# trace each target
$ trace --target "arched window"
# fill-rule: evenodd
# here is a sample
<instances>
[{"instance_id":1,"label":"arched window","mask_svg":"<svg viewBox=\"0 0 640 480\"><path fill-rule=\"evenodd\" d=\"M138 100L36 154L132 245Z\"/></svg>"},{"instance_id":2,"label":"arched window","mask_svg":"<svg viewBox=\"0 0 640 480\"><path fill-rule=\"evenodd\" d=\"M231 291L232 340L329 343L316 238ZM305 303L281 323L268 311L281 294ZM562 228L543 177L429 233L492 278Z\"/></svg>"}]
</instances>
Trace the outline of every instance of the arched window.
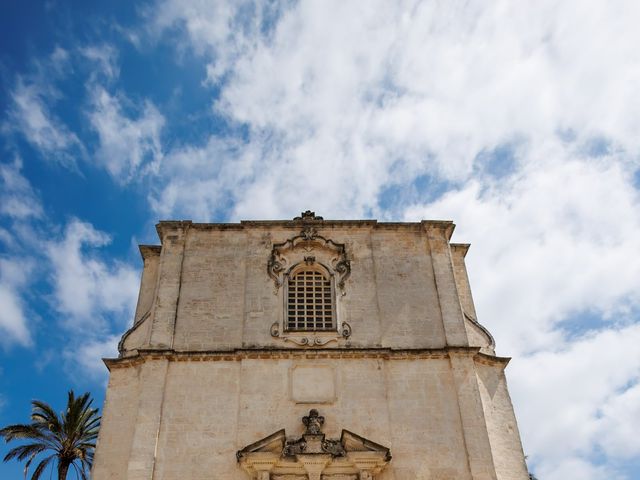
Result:
<instances>
[{"instance_id":1,"label":"arched window","mask_svg":"<svg viewBox=\"0 0 640 480\"><path fill-rule=\"evenodd\" d=\"M287 306L286 327L287 331L322 331L335 330L334 298L331 277L325 272L317 268L303 268L292 272L288 279L287 290Z\"/></svg>"}]
</instances>

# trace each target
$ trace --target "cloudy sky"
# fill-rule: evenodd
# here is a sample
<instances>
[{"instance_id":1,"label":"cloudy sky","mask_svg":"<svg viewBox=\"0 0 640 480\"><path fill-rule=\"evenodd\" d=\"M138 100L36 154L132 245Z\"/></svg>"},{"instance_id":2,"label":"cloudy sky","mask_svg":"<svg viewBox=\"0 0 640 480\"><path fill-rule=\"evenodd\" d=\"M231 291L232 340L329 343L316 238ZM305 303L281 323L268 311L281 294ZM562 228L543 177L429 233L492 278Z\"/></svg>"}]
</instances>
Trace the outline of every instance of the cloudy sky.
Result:
<instances>
[{"instance_id":1,"label":"cloudy sky","mask_svg":"<svg viewBox=\"0 0 640 480\"><path fill-rule=\"evenodd\" d=\"M512 357L508 377L529 464L540 480L640 479L640 254L640 2L611 0L322 1L280 2L177 0L102 2L55 1L2 2L0 25L0 425L27 420L31 398L42 398L61 408L65 389L90 390L101 405L107 373L99 358L114 355L116 341L131 321L141 266L136 244L157 242L153 225L160 219L192 219L199 222L290 218L308 208L327 218L394 220L451 219L458 225L453 240L472 244L467 260L480 319L496 336L499 354ZM20 464L0 464L0 478L20 478Z\"/></svg>"}]
</instances>

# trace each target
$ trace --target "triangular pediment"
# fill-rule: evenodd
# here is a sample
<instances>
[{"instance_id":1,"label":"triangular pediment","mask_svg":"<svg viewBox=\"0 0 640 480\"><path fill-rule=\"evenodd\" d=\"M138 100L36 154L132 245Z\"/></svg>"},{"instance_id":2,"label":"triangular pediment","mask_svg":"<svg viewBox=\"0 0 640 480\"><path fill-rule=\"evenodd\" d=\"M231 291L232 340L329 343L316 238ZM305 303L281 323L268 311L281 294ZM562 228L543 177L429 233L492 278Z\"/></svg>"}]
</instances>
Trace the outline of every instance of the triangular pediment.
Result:
<instances>
[{"instance_id":1,"label":"triangular pediment","mask_svg":"<svg viewBox=\"0 0 640 480\"><path fill-rule=\"evenodd\" d=\"M347 430L342 430L341 438L340 441L344 448L348 452L375 452L384 453L386 458L387 456L389 461L391 458L390 450L388 448L374 442Z\"/></svg>"},{"instance_id":2,"label":"triangular pediment","mask_svg":"<svg viewBox=\"0 0 640 480\"><path fill-rule=\"evenodd\" d=\"M372 478L386 467L391 458L390 449L347 430L342 430L340 439L326 439L321 430L324 423L324 417L320 416L316 410L311 410L308 416L303 417L303 422L306 428L305 432L301 437L288 439L284 429L278 431L245 447L237 452L237 458L240 465L252 478L261 480L275 478L286 480L300 478L312 480L327 479Z\"/></svg>"},{"instance_id":3,"label":"triangular pediment","mask_svg":"<svg viewBox=\"0 0 640 480\"><path fill-rule=\"evenodd\" d=\"M284 448L286 440L285 430L282 429L264 438L245 447L241 450L237 452L238 459L247 454L260 452L267 453L275 453L280 454Z\"/></svg>"}]
</instances>

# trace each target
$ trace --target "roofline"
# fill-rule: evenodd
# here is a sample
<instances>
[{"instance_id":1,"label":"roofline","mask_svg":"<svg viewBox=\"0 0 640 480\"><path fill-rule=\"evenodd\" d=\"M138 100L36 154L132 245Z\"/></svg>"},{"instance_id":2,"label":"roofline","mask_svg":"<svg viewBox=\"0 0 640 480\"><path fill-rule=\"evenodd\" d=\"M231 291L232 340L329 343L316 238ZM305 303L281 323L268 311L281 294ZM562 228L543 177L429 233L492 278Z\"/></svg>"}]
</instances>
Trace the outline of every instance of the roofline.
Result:
<instances>
[{"instance_id":1,"label":"roofline","mask_svg":"<svg viewBox=\"0 0 640 480\"><path fill-rule=\"evenodd\" d=\"M463 252L462 253L462 257L464 258L468 252L469 248L470 248L470 244L466 243L450 243L450 247L453 249L458 249Z\"/></svg>"},{"instance_id":2,"label":"roofline","mask_svg":"<svg viewBox=\"0 0 640 480\"><path fill-rule=\"evenodd\" d=\"M417 222L380 222L374 219L352 220L304 220L297 219L293 220L245 220L235 223L195 223L190 220L162 220L155 226L161 241L165 231L194 229L201 230L242 230L246 228L271 228L275 227L288 228L298 228L302 225L310 225L329 228L342 227L368 227L378 229L419 229L431 227L444 229L448 240L450 239L455 228L455 224L449 220L424 220Z\"/></svg>"}]
</instances>

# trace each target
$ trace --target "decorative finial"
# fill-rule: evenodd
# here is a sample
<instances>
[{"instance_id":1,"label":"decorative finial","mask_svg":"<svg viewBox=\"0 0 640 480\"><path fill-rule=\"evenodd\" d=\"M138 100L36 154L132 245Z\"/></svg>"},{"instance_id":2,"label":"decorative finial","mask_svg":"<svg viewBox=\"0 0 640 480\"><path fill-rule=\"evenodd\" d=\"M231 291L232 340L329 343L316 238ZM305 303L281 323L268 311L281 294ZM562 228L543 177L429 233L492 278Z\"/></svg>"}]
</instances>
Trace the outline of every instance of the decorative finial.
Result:
<instances>
[{"instance_id":1,"label":"decorative finial","mask_svg":"<svg viewBox=\"0 0 640 480\"><path fill-rule=\"evenodd\" d=\"M301 216L297 217L294 218L294 221L301 221L305 222L316 221L322 221L323 217L315 215L315 212L308 210L306 211L301 213Z\"/></svg>"},{"instance_id":2,"label":"decorative finial","mask_svg":"<svg viewBox=\"0 0 640 480\"><path fill-rule=\"evenodd\" d=\"M325 420L323 416L319 416L319 412L315 409L311 409L308 416L303 416L302 421L306 428L305 434L317 435L322 433L321 430Z\"/></svg>"}]
</instances>

